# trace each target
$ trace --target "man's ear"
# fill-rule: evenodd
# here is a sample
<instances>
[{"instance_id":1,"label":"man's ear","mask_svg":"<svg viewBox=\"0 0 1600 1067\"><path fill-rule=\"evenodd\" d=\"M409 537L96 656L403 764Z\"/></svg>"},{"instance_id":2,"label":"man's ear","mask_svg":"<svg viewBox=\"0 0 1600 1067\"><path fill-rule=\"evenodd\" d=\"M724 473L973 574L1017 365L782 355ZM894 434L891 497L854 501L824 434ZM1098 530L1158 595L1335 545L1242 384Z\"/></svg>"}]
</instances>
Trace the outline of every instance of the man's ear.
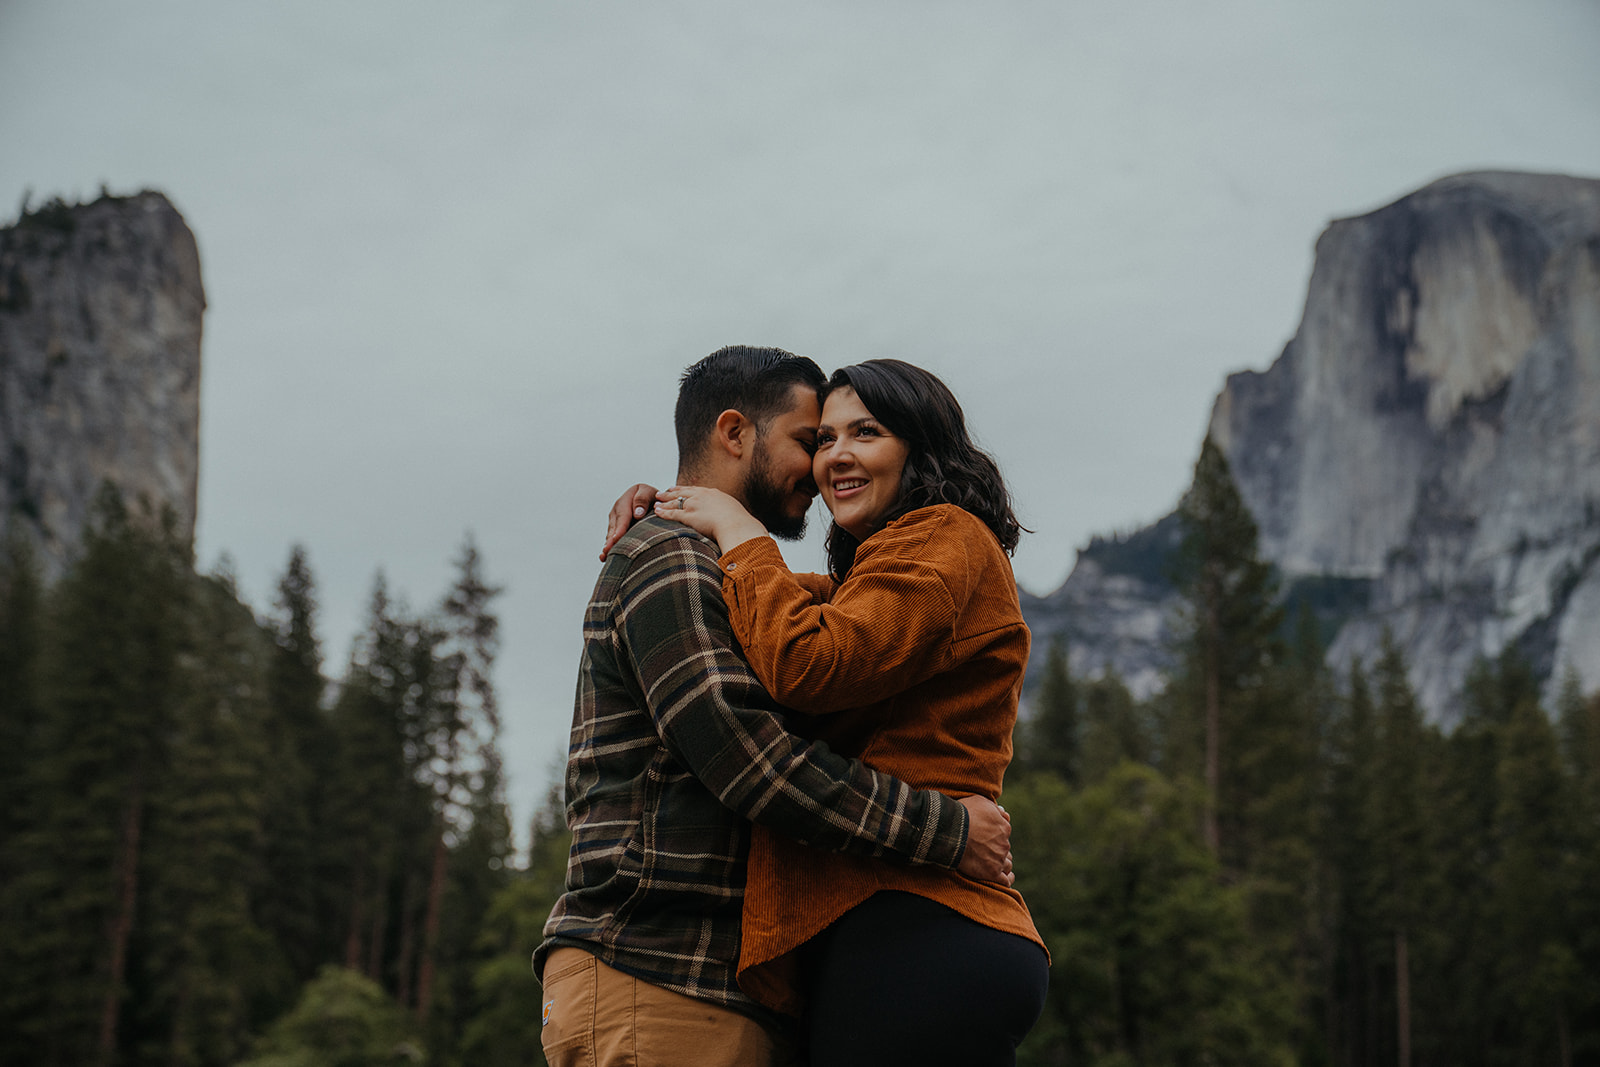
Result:
<instances>
[{"instance_id":1,"label":"man's ear","mask_svg":"<svg viewBox=\"0 0 1600 1067\"><path fill-rule=\"evenodd\" d=\"M742 413L735 409L727 409L718 416L715 424L713 438L716 447L731 458L741 459L754 441L755 427Z\"/></svg>"}]
</instances>

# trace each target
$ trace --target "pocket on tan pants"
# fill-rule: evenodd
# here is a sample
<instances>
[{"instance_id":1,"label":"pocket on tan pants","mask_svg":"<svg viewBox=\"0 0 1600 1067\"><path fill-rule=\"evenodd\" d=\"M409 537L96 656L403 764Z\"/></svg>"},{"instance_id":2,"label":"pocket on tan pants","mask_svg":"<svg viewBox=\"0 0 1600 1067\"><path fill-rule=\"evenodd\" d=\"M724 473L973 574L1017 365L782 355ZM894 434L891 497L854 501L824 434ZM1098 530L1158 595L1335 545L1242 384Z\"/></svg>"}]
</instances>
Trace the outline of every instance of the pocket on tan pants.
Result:
<instances>
[{"instance_id":1,"label":"pocket on tan pants","mask_svg":"<svg viewBox=\"0 0 1600 1067\"><path fill-rule=\"evenodd\" d=\"M559 948L552 952L546 962L543 982L541 1044L550 1067L595 1067L594 1045L597 993L597 959L590 953L574 948Z\"/></svg>"}]
</instances>

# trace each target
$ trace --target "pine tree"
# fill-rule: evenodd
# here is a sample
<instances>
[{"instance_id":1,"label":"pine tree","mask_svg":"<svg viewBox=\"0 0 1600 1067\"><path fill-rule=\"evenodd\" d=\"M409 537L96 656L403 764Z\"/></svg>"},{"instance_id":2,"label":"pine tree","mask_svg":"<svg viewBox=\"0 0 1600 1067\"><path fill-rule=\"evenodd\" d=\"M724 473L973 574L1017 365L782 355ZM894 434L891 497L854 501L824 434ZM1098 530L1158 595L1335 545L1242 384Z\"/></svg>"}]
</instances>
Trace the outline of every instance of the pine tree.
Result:
<instances>
[{"instance_id":1,"label":"pine tree","mask_svg":"<svg viewBox=\"0 0 1600 1067\"><path fill-rule=\"evenodd\" d=\"M24 1040L37 991L25 949L36 936L24 905L36 893L29 884L41 841L31 830L46 814L37 794L40 709L37 684L43 623L43 594L26 541L14 531L5 541L5 555L0 560L0 1063L24 1062L29 1049Z\"/></svg>"},{"instance_id":2,"label":"pine tree","mask_svg":"<svg viewBox=\"0 0 1600 1067\"><path fill-rule=\"evenodd\" d=\"M1292 1000L1260 959L1249 934L1243 893L1222 883L1215 860L1195 832L1202 803L1197 791L1172 784L1152 768L1123 762L1100 783L1074 792L1053 775L1034 775L1007 792L1007 806L1013 813L1018 882L1042 935L1052 947L1052 973L1045 1014L1018 1051L1018 1063L1179 1063L1282 1064L1291 1060Z\"/></svg>"},{"instance_id":3,"label":"pine tree","mask_svg":"<svg viewBox=\"0 0 1600 1067\"><path fill-rule=\"evenodd\" d=\"M1600 817L1600 691L1587 700L1584 696L1579 675L1569 665L1563 674L1557 705L1561 747L1565 768L1579 795L1579 805L1587 818Z\"/></svg>"},{"instance_id":4,"label":"pine tree","mask_svg":"<svg viewBox=\"0 0 1600 1067\"><path fill-rule=\"evenodd\" d=\"M10 941L16 971L6 975L6 1013L17 1026L15 1036L40 1064L109 1065L117 1058L130 988L130 954L138 910L150 796L170 766L170 743L182 695L178 666L187 609L188 548L177 541L171 519L132 518L114 489L107 487L97 497L79 561L55 588L39 668L40 726L28 783L37 817L17 846L27 873L12 885L5 912L18 925Z\"/></svg>"},{"instance_id":5,"label":"pine tree","mask_svg":"<svg viewBox=\"0 0 1600 1067\"><path fill-rule=\"evenodd\" d=\"M1403 657L1391 634L1384 632L1376 675L1378 687L1377 740L1369 801L1372 809L1366 821L1372 835L1374 865L1370 871L1375 926L1391 939L1396 1062L1402 1067L1412 1064L1412 940L1426 916L1431 890L1425 835L1426 736L1421 712L1410 686Z\"/></svg>"},{"instance_id":6,"label":"pine tree","mask_svg":"<svg viewBox=\"0 0 1600 1067\"><path fill-rule=\"evenodd\" d=\"M1183 531L1178 575L1190 635L1184 653L1187 692L1203 737L1203 778L1208 796L1203 825L1208 847L1230 864L1222 846L1224 809L1237 809L1236 793L1225 775L1228 745L1243 740L1242 722L1283 653L1279 635L1283 615L1274 602L1276 586L1270 566L1257 556L1257 527L1238 492L1222 452L1209 437L1204 441L1191 486L1178 509Z\"/></svg>"},{"instance_id":7,"label":"pine tree","mask_svg":"<svg viewBox=\"0 0 1600 1067\"><path fill-rule=\"evenodd\" d=\"M1078 687L1070 672L1067 652L1059 637L1053 637L1047 652L1040 684L1033 699L1025 765L1028 770L1055 774L1070 785L1078 784L1081 758Z\"/></svg>"},{"instance_id":8,"label":"pine tree","mask_svg":"<svg viewBox=\"0 0 1600 1067\"><path fill-rule=\"evenodd\" d=\"M1570 883L1581 888L1571 898L1571 944L1578 970L1570 991L1569 1015L1572 1029L1570 1046L1573 1062L1600 1062L1600 895L1582 889L1600 885L1600 691L1585 699L1575 670L1565 672L1558 703L1562 751L1572 791L1571 823L1573 864Z\"/></svg>"},{"instance_id":9,"label":"pine tree","mask_svg":"<svg viewBox=\"0 0 1600 1067\"><path fill-rule=\"evenodd\" d=\"M1263 949L1261 960L1289 994L1306 1005L1316 996L1315 929L1309 918L1317 889L1314 838L1321 722L1326 714L1307 685L1307 668L1290 655L1282 637L1283 617L1272 567L1258 556L1257 530L1215 442L1207 439L1196 464L1193 481L1177 512L1182 533L1175 575L1183 603L1185 637L1176 657L1182 666L1163 699L1165 722L1159 745L1162 765L1181 775L1197 774L1205 786L1204 840L1247 898L1252 936ZM1298 1045L1315 1043L1310 1028L1297 1035Z\"/></svg>"},{"instance_id":10,"label":"pine tree","mask_svg":"<svg viewBox=\"0 0 1600 1067\"><path fill-rule=\"evenodd\" d=\"M166 771L151 788L141 900L134 943L139 986L130 1008L127 1062L180 1067L233 1063L244 1053L248 1035L261 1013L273 1009L275 942L256 922L250 892L258 887L263 812L279 769L269 760L264 729L268 719L268 675L273 647L227 577L190 578L188 632L181 664L180 701L173 720Z\"/></svg>"},{"instance_id":11,"label":"pine tree","mask_svg":"<svg viewBox=\"0 0 1600 1067\"><path fill-rule=\"evenodd\" d=\"M1149 764L1153 761L1153 745L1145 712L1116 672L1108 667L1104 674L1088 683L1083 699L1084 717L1082 752L1082 780L1084 784L1095 784L1105 779L1115 767L1126 761Z\"/></svg>"},{"instance_id":12,"label":"pine tree","mask_svg":"<svg viewBox=\"0 0 1600 1067\"><path fill-rule=\"evenodd\" d=\"M1505 727L1496 778L1497 792L1494 832L1498 849L1492 873L1503 1025L1511 1048L1527 1059L1571 1063L1572 1004L1579 978L1578 962L1573 951L1569 905L1578 888L1572 878L1572 805L1550 721L1534 699L1526 697L1518 701Z\"/></svg>"},{"instance_id":13,"label":"pine tree","mask_svg":"<svg viewBox=\"0 0 1600 1067\"><path fill-rule=\"evenodd\" d=\"M15 528L4 540L0 563L0 895L19 873L12 867L13 843L22 829L29 800L25 787L39 713L36 683L41 635L42 590L29 544ZM0 968L5 959L0 953Z\"/></svg>"},{"instance_id":14,"label":"pine tree","mask_svg":"<svg viewBox=\"0 0 1600 1067\"><path fill-rule=\"evenodd\" d=\"M1377 921L1370 872L1377 869L1375 831L1372 826L1375 765L1378 747L1376 714L1371 691L1360 661L1351 664L1343 712L1330 729L1326 823L1329 828L1326 850L1331 888L1331 942L1328 1038L1335 1064L1377 1063L1379 1039L1373 1007L1375 980L1371 956Z\"/></svg>"},{"instance_id":15,"label":"pine tree","mask_svg":"<svg viewBox=\"0 0 1600 1067\"><path fill-rule=\"evenodd\" d=\"M458 712L457 680L441 648L449 635L434 623L411 616L404 606L391 604L381 573L375 583L367 631L357 643L331 714L334 757L326 810L329 834L344 862L329 875L341 886L342 964L380 983L402 1003L415 1009L419 958L425 947L429 885L435 869L439 813L449 798L439 791L442 767L436 761L449 746Z\"/></svg>"},{"instance_id":16,"label":"pine tree","mask_svg":"<svg viewBox=\"0 0 1600 1067\"><path fill-rule=\"evenodd\" d=\"M464 1061L487 1067L521 1067L532 1051L535 1066L545 1062L539 1051L541 1019L529 1006L543 1003L542 989L528 961L543 939L543 927L557 899L564 892L571 837L566 826L559 786L553 786L531 821L529 861L525 870L509 872L505 885L496 892L478 927L475 958L471 973L473 1009L465 1023L459 1047Z\"/></svg>"},{"instance_id":17,"label":"pine tree","mask_svg":"<svg viewBox=\"0 0 1600 1067\"><path fill-rule=\"evenodd\" d=\"M499 622L492 605L503 589L487 583L477 547L469 534L456 561L457 579L442 605L446 634L442 662L451 680L429 776L435 795L434 850L416 1002L419 1018L429 1020L433 1046L456 1043L473 1005L472 975L482 955L476 945L478 929L498 892L507 884L506 862L511 850L509 813L505 798L499 743L501 723L492 669L499 650ZM435 991L443 986L445 1002L436 1002Z\"/></svg>"},{"instance_id":18,"label":"pine tree","mask_svg":"<svg viewBox=\"0 0 1600 1067\"><path fill-rule=\"evenodd\" d=\"M257 921L269 934L279 963L266 1011L275 1016L288 1008L300 985L312 979L320 965L336 957L338 942L332 903L322 875L335 862L320 814L333 769L329 756L333 738L320 702L325 688L316 623L317 603L315 582L304 547L296 545L279 582L274 614L266 623L273 642L267 669L267 707L264 727L266 758L271 768L263 808L261 882L253 892Z\"/></svg>"},{"instance_id":19,"label":"pine tree","mask_svg":"<svg viewBox=\"0 0 1600 1067\"><path fill-rule=\"evenodd\" d=\"M1501 831L1501 767L1511 721L1519 704L1537 705L1538 687L1532 673L1514 650L1507 650L1496 662L1480 658L1469 671L1462 691L1462 718L1444 744L1440 778L1429 825L1430 847L1441 883L1451 890L1431 909L1434 926L1448 933L1439 939L1430 983L1420 989L1432 1003L1426 1015L1434 1021L1425 1037L1431 1046L1428 1059L1435 1062L1475 1062L1515 1044L1513 1020L1507 1019L1509 989L1500 952L1504 937L1503 894L1496 873L1506 838Z\"/></svg>"}]
</instances>

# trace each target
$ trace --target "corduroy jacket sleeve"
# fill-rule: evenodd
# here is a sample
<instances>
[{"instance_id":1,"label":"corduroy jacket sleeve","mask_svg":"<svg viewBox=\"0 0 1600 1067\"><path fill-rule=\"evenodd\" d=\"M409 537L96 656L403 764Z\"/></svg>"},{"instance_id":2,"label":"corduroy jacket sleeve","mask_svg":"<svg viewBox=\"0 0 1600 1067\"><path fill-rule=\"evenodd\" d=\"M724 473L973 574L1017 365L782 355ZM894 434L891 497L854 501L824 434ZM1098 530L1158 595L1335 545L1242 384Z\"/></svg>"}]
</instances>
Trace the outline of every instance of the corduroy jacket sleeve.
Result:
<instances>
[{"instance_id":1,"label":"corduroy jacket sleeve","mask_svg":"<svg viewBox=\"0 0 1600 1067\"><path fill-rule=\"evenodd\" d=\"M638 556L618 593L617 633L665 747L727 807L749 819L814 847L866 855L894 854L910 862L955 868L965 847L967 816L958 801L933 791L922 790L786 732L774 703L752 673L734 642L721 589L722 574L707 543L692 535L662 538Z\"/></svg>"},{"instance_id":2,"label":"corduroy jacket sleeve","mask_svg":"<svg viewBox=\"0 0 1600 1067\"><path fill-rule=\"evenodd\" d=\"M974 538L994 538L979 521L952 505L913 510L861 544L849 576L820 604L806 584L790 572L771 538L748 540L720 558L724 593L735 633L756 676L779 702L809 714L835 712L884 700L952 667L956 660L956 628L970 590L973 554L990 548Z\"/></svg>"}]
</instances>

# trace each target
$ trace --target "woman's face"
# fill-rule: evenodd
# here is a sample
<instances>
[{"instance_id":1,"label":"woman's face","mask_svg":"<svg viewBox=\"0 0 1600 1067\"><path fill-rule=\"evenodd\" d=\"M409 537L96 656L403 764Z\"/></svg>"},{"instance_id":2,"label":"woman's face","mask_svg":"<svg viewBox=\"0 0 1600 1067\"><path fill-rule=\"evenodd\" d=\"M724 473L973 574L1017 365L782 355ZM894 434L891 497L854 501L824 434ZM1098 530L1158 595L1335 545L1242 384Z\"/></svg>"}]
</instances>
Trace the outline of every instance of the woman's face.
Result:
<instances>
[{"instance_id":1,"label":"woman's face","mask_svg":"<svg viewBox=\"0 0 1600 1067\"><path fill-rule=\"evenodd\" d=\"M813 474L822 496L836 523L860 541L882 526L882 519L898 498L901 476L910 449L906 442L890 433L865 407L853 389L845 385L829 393L822 410L813 465Z\"/></svg>"}]
</instances>

